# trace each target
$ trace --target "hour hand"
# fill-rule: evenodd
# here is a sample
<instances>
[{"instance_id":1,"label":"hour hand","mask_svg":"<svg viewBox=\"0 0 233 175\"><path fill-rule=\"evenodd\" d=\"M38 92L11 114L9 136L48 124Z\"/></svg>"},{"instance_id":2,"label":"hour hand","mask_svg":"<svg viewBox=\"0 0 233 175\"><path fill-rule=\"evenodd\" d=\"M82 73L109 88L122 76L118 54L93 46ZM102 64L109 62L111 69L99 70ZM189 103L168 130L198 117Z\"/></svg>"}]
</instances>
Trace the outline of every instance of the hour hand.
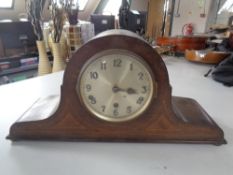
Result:
<instances>
[{"instance_id":1,"label":"hour hand","mask_svg":"<svg viewBox=\"0 0 233 175\"><path fill-rule=\"evenodd\" d=\"M136 90L132 88L128 88L126 92L129 94L137 94L137 91Z\"/></svg>"}]
</instances>

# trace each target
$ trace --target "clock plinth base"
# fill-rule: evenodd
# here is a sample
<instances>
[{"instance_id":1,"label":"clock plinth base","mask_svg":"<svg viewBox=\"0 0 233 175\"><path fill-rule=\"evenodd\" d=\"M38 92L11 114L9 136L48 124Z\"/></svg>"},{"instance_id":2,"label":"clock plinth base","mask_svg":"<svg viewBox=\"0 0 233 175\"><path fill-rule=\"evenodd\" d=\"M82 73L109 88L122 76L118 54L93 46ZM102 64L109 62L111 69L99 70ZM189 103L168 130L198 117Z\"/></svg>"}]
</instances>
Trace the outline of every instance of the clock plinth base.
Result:
<instances>
[{"instance_id":1,"label":"clock plinth base","mask_svg":"<svg viewBox=\"0 0 233 175\"><path fill-rule=\"evenodd\" d=\"M31 106L29 110L15 123L11 127L9 136L7 138L13 141L26 140L46 140L69 141L93 141L116 142L145 142L168 143L196 143L220 145L226 143L223 136L223 132L211 118L196 101L187 98L175 97L172 98L172 104L175 116L173 119L166 115L151 116L151 120L156 121L151 124L138 127L130 127L131 122L128 122L129 127L123 127L118 124L119 123L113 124L115 128L114 130L97 125L86 125L84 120L69 113L66 112L71 109L65 108L60 113L56 113L49 117L45 116L51 114L57 107L60 98L52 96L45 99L39 100ZM37 111L40 111L39 115Z\"/></svg>"}]
</instances>

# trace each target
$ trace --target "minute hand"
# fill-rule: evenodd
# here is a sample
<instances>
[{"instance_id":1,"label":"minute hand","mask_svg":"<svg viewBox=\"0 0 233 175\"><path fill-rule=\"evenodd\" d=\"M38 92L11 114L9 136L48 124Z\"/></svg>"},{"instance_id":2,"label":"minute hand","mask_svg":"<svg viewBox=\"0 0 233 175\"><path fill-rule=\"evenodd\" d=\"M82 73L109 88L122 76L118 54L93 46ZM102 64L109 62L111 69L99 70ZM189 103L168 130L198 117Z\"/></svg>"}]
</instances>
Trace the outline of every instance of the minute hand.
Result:
<instances>
[{"instance_id":1,"label":"minute hand","mask_svg":"<svg viewBox=\"0 0 233 175\"><path fill-rule=\"evenodd\" d=\"M113 88L113 92L117 93L118 92L125 92L129 94L137 94L136 90L132 88L124 89L121 88L117 86L114 86Z\"/></svg>"}]
</instances>

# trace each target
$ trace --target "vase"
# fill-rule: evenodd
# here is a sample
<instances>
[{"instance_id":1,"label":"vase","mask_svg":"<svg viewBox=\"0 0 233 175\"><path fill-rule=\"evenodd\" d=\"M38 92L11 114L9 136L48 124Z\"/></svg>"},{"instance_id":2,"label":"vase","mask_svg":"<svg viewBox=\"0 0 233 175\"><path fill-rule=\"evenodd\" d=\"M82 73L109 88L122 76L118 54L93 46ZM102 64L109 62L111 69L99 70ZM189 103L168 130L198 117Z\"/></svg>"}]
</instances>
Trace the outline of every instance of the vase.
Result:
<instances>
[{"instance_id":1,"label":"vase","mask_svg":"<svg viewBox=\"0 0 233 175\"><path fill-rule=\"evenodd\" d=\"M38 52L39 56L38 71L38 75L40 76L45 75L51 73L51 65L48 58L46 49L45 44L45 42L43 41L38 41L36 42L37 44Z\"/></svg>"},{"instance_id":2,"label":"vase","mask_svg":"<svg viewBox=\"0 0 233 175\"><path fill-rule=\"evenodd\" d=\"M65 27L65 29L67 37L67 42L69 50L69 57L70 57L81 47L83 42L82 40L81 25L77 24L78 25L70 25Z\"/></svg>"},{"instance_id":3,"label":"vase","mask_svg":"<svg viewBox=\"0 0 233 175\"><path fill-rule=\"evenodd\" d=\"M56 72L64 70L65 66L65 62L63 57L62 56L61 47L60 43L54 43L53 41L52 45L53 55L53 67L52 71L53 73Z\"/></svg>"},{"instance_id":4,"label":"vase","mask_svg":"<svg viewBox=\"0 0 233 175\"><path fill-rule=\"evenodd\" d=\"M43 35L45 43L46 50L47 48L49 50L50 49L48 44L50 35L50 30L51 30L49 26L44 26L43 29Z\"/></svg>"},{"instance_id":5,"label":"vase","mask_svg":"<svg viewBox=\"0 0 233 175\"><path fill-rule=\"evenodd\" d=\"M65 32L62 32L62 33L59 43L60 43L61 51L62 58L66 61L68 59L69 53L68 49L67 38Z\"/></svg>"},{"instance_id":6,"label":"vase","mask_svg":"<svg viewBox=\"0 0 233 175\"><path fill-rule=\"evenodd\" d=\"M71 26L72 25L77 25L78 23L78 15L79 11L78 7L74 8L73 10L73 8L67 11L67 18Z\"/></svg>"},{"instance_id":7,"label":"vase","mask_svg":"<svg viewBox=\"0 0 233 175\"><path fill-rule=\"evenodd\" d=\"M65 61L66 61L69 55L68 47L67 42L66 36L64 32L63 31L59 42L61 50L60 49L61 55L61 56L64 60ZM52 38L52 34L50 34L48 38L48 46L53 56L53 46L52 48L53 43L54 43Z\"/></svg>"}]
</instances>

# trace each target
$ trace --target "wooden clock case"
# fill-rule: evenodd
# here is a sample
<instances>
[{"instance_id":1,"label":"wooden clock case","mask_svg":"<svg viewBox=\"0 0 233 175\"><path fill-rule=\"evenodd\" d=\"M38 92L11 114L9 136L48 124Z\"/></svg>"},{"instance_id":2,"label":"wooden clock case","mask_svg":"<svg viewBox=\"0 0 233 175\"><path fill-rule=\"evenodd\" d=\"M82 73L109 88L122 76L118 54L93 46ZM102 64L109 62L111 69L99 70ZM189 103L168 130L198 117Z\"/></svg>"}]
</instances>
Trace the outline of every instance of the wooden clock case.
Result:
<instances>
[{"instance_id":1,"label":"wooden clock case","mask_svg":"<svg viewBox=\"0 0 233 175\"><path fill-rule=\"evenodd\" d=\"M109 141L132 142L157 142L190 143L208 143L218 145L225 143L223 132L199 104L195 101L191 99L171 96L171 88L169 81L168 73L165 65L160 56L153 50L151 46L134 34L130 32L121 30L113 30L102 33L81 47L74 55L68 64L65 71L64 76L59 103L53 110L48 110L55 101L56 97L51 97L37 102L16 122L11 126L8 138L14 141L21 140L54 140L77 141ZM155 80L157 84L157 92L154 96L152 102L145 112L135 119L123 122L109 122L99 119L91 114L82 103L79 96L76 92L76 83L81 70L86 61L94 55L102 51L112 49L117 49L128 50L142 57L150 67L154 75Z\"/></svg>"}]
</instances>

